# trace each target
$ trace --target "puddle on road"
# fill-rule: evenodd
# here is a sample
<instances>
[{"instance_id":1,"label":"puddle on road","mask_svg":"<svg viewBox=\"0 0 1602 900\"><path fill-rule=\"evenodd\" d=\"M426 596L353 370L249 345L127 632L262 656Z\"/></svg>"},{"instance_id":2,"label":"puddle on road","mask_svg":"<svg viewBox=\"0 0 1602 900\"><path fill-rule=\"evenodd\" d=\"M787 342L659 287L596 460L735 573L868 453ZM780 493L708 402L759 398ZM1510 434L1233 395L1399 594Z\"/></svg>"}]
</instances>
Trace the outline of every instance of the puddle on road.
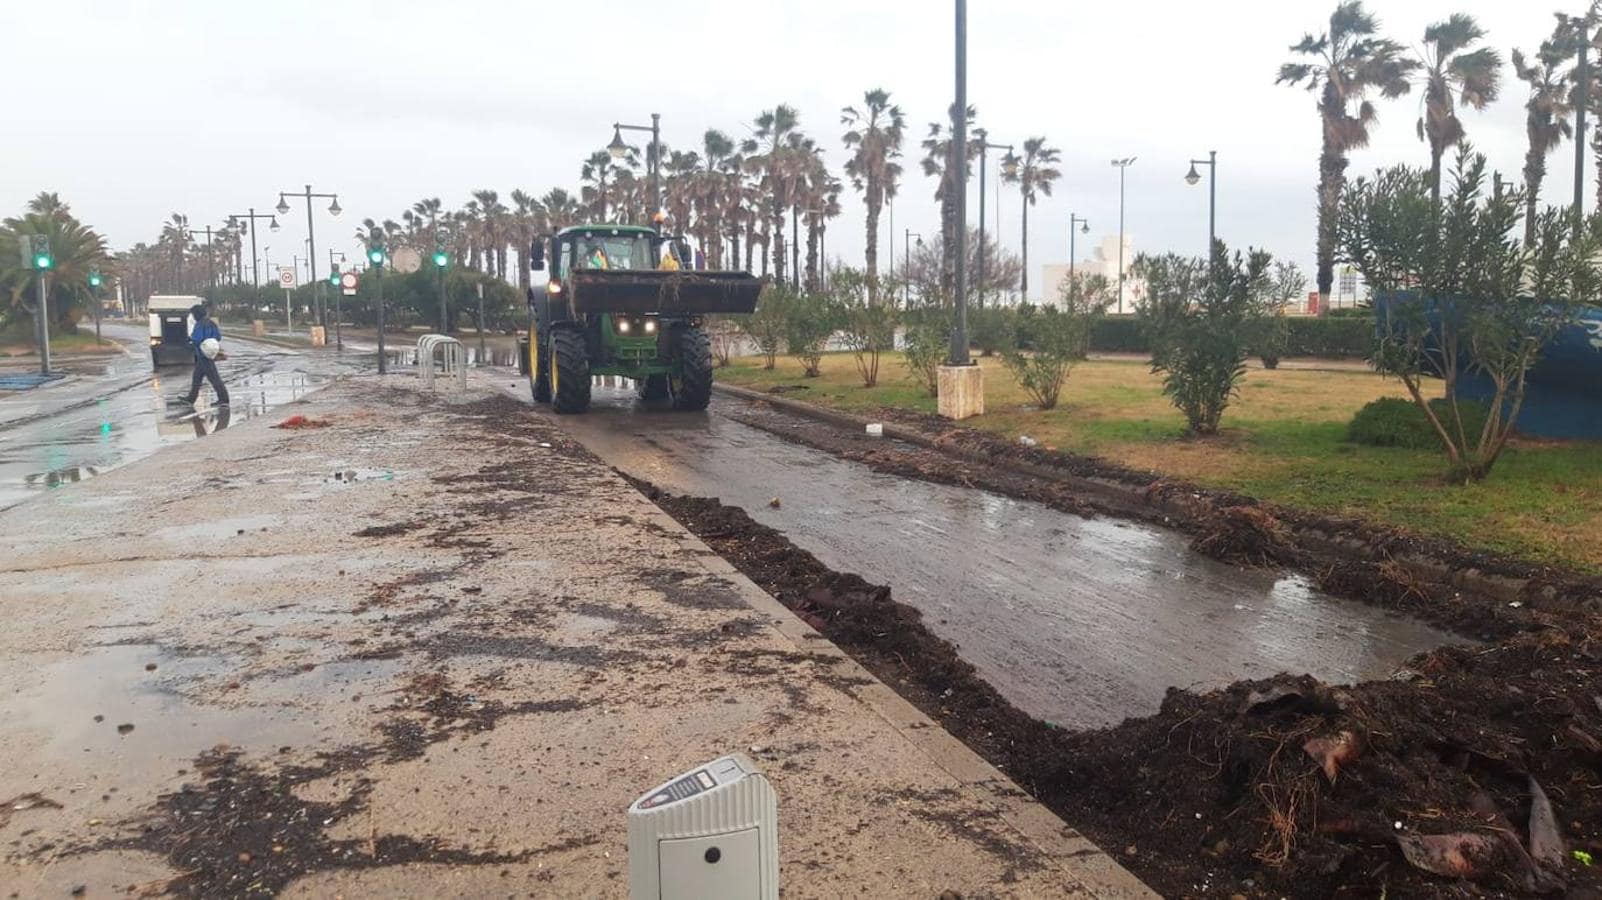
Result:
<instances>
[{"instance_id":1,"label":"puddle on road","mask_svg":"<svg viewBox=\"0 0 1602 900\"><path fill-rule=\"evenodd\" d=\"M198 409L171 405L166 401L188 390L189 374L182 369L165 369L142 383L107 381L106 393L86 403L18 424L0 427L0 510L45 491L75 484L153 452L163 446L204 437L263 414L278 406L296 400L328 381L326 377L299 371L257 372L229 380L231 406L219 407L204 399ZM148 361L137 370L141 376L149 373ZM304 360L291 358L288 363L304 364Z\"/></svg>"},{"instance_id":2,"label":"puddle on road","mask_svg":"<svg viewBox=\"0 0 1602 900\"><path fill-rule=\"evenodd\" d=\"M596 389L597 405L589 416L564 418L562 426L609 463L672 492L723 499L784 534L834 568L894 587L896 598L920 609L932 631L955 643L986 680L1032 715L1073 728L1113 725L1129 716L1154 713L1169 686L1207 689L1290 670L1337 683L1384 677L1414 653L1462 640L1430 626L1364 604L1325 595L1300 576L1269 570L1243 570L1191 552L1185 535L1112 518L1085 519L1000 495L888 476L718 416L675 415L640 409L623 391Z\"/></svg>"}]
</instances>

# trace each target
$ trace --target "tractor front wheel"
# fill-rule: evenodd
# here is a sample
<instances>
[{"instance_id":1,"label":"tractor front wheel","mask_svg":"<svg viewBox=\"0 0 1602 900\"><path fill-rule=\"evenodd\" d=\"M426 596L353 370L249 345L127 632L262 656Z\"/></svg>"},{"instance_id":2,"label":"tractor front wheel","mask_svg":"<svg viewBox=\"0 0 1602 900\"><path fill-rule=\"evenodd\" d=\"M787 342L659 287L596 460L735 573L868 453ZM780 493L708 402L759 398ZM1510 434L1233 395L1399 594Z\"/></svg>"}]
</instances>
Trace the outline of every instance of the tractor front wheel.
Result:
<instances>
[{"instance_id":1,"label":"tractor front wheel","mask_svg":"<svg viewBox=\"0 0 1602 900\"><path fill-rule=\"evenodd\" d=\"M588 356L584 336L576 331L561 329L552 331L550 345L550 359L546 367L548 371L554 411L559 414L579 414L588 411L591 399L591 381Z\"/></svg>"},{"instance_id":2,"label":"tractor front wheel","mask_svg":"<svg viewBox=\"0 0 1602 900\"><path fill-rule=\"evenodd\" d=\"M671 379L671 384L674 410L697 411L706 410L711 398L714 365L709 337L701 327L691 327L676 331L674 355L679 371L677 377Z\"/></svg>"}]
</instances>

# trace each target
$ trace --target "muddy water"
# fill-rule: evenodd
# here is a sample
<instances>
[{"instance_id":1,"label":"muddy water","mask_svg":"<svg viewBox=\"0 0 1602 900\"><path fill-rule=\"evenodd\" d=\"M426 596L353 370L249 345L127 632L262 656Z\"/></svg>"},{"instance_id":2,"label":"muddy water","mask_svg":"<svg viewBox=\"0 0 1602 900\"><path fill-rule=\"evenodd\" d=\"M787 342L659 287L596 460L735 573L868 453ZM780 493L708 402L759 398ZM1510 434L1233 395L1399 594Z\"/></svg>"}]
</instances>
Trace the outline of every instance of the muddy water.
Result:
<instances>
[{"instance_id":1,"label":"muddy water","mask_svg":"<svg viewBox=\"0 0 1602 900\"><path fill-rule=\"evenodd\" d=\"M199 438L263 414L318 387L335 373L364 365L369 361L356 359L337 360L236 341L230 343L228 360L219 364L231 395L229 408L210 405L210 386L203 388L201 404L195 408L171 406L166 401L187 391L191 374L185 366L151 371L149 358L128 335L143 339L134 329L107 327L108 335L130 341L127 354L92 363L81 363L75 380L59 387L0 396L0 510L44 491L90 478L108 469L142 457L167 444Z\"/></svg>"},{"instance_id":2,"label":"muddy water","mask_svg":"<svg viewBox=\"0 0 1602 900\"><path fill-rule=\"evenodd\" d=\"M1191 552L1183 535L1109 518L1087 519L985 492L925 483L877 473L716 415L719 397L710 415L689 415L638 409L629 392L596 388L597 406L589 416L562 418L561 424L610 464L671 491L720 498L784 533L832 567L894 586L897 598L922 610L931 629L954 643L987 680L1032 715L1073 728L1096 727L1155 712L1167 687L1209 688L1289 670L1340 683L1384 677L1411 654L1456 640L1430 626L1320 593L1299 575L1235 568Z\"/></svg>"}]
</instances>

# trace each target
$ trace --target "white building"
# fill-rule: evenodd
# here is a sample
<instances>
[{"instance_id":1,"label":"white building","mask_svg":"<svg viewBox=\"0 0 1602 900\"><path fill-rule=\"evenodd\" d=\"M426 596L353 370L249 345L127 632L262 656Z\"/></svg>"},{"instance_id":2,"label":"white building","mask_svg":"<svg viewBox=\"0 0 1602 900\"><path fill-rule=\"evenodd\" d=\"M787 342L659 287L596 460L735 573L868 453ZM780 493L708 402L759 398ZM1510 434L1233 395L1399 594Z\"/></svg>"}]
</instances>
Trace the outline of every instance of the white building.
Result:
<instances>
[{"instance_id":1,"label":"white building","mask_svg":"<svg viewBox=\"0 0 1602 900\"><path fill-rule=\"evenodd\" d=\"M1101 275L1107 279L1116 299L1119 266L1118 237L1114 235L1105 238L1092 249L1092 257L1076 261L1074 268L1075 274ZM1121 310L1116 300L1108 309L1109 313L1131 313L1145 294L1144 281L1128 274L1135 255L1133 236L1125 234L1123 250L1124 280L1123 303ZM1058 302L1059 290L1069 273L1068 264L1045 264L1041 270L1042 305L1054 305Z\"/></svg>"}]
</instances>

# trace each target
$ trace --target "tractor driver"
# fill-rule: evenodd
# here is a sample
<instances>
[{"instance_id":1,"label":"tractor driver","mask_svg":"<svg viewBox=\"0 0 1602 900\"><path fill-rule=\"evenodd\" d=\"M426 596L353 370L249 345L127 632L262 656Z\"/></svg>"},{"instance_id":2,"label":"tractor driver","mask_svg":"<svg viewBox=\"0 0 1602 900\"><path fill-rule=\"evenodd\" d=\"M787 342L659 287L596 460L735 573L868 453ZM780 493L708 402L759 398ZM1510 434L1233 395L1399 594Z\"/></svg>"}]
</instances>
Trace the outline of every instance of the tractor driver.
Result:
<instances>
[{"instance_id":1,"label":"tractor driver","mask_svg":"<svg viewBox=\"0 0 1602 900\"><path fill-rule=\"evenodd\" d=\"M592 269L611 269L610 261L603 243L599 241L591 242L590 248L586 256L586 267Z\"/></svg>"}]
</instances>

